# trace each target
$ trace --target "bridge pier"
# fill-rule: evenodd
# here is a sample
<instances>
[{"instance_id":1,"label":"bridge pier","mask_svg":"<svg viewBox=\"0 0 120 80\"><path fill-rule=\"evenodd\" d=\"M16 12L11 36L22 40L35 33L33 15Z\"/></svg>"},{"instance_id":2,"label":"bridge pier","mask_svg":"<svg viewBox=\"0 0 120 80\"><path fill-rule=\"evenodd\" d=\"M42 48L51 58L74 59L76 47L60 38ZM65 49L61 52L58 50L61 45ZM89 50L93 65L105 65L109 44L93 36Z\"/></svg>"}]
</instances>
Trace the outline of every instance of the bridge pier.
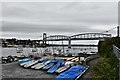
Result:
<instances>
[{"instance_id":1,"label":"bridge pier","mask_svg":"<svg viewBox=\"0 0 120 80\"><path fill-rule=\"evenodd\" d=\"M62 42L63 54L65 53L63 43L63 39Z\"/></svg>"},{"instance_id":2,"label":"bridge pier","mask_svg":"<svg viewBox=\"0 0 120 80\"><path fill-rule=\"evenodd\" d=\"M71 48L71 37L69 37L68 40L68 48Z\"/></svg>"},{"instance_id":3,"label":"bridge pier","mask_svg":"<svg viewBox=\"0 0 120 80\"><path fill-rule=\"evenodd\" d=\"M43 33L43 47L46 47L46 37L47 37L46 33Z\"/></svg>"}]
</instances>

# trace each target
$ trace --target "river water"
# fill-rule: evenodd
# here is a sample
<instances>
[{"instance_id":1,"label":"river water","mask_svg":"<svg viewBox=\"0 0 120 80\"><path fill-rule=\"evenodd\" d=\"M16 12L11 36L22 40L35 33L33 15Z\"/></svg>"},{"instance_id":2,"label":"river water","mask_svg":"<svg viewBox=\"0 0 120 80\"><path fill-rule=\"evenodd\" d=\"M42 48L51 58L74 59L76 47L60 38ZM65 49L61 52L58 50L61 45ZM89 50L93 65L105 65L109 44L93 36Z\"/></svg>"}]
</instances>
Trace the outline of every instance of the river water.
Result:
<instances>
[{"instance_id":1,"label":"river water","mask_svg":"<svg viewBox=\"0 0 120 80\"><path fill-rule=\"evenodd\" d=\"M94 52L98 52L98 51L97 47L93 48L95 47L87 48L89 47L76 47L69 49L65 47L58 47L60 48L56 47L58 48L56 48L50 47L46 49L50 49L48 50L52 53L55 53L57 50L58 49L64 50L64 53L66 53L66 50L69 50L70 53L74 53L74 54L82 52L89 52L87 53ZM25 55L29 55L34 54L32 51L33 48L23 48L23 52L21 53L17 53L16 49L17 51L17 48L2 48L1 46L0 50L2 54L0 54L0 56L6 56L11 55L16 56ZM38 54L36 55L41 55L39 56L43 55L44 52L46 48L37 48L37 52Z\"/></svg>"}]
</instances>

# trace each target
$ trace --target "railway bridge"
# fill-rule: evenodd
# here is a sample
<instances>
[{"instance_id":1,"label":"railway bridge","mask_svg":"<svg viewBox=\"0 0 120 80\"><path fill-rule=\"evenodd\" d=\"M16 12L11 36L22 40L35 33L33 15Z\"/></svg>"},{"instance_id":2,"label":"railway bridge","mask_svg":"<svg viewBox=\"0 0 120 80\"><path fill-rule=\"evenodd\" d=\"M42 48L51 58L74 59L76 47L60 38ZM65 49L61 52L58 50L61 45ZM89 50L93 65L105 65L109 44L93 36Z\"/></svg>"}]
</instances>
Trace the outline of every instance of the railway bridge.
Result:
<instances>
[{"instance_id":1,"label":"railway bridge","mask_svg":"<svg viewBox=\"0 0 120 80\"><path fill-rule=\"evenodd\" d=\"M47 36L47 34L45 33L43 33L43 45L46 46L47 41L68 41L68 45L62 45L52 44L48 44L48 46L68 46L68 48L71 48L71 46L96 46L98 45L78 45L80 44L76 45L74 44L72 45L71 45L71 41L74 40L104 40L106 38L110 38L111 36L111 34L105 33L107 34L99 33L86 33L78 34L70 36L61 35L57 35Z\"/></svg>"}]
</instances>

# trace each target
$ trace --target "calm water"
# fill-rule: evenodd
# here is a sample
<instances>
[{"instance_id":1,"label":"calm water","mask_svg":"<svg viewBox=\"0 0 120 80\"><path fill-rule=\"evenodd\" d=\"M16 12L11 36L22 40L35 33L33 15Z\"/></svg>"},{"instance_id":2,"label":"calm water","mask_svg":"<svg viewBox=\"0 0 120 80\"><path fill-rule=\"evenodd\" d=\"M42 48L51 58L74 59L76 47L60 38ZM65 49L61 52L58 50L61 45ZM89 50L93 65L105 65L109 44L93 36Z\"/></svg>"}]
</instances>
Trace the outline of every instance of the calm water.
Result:
<instances>
[{"instance_id":1,"label":"calm water","mask_svg":"<svg viewBox=\"0 0 120 80\"><path fill-rule=\"evenodd\" d=\"M17 53L16 49L17 50L16 48L2 48L2 56L14 55L14 56L27 55L33 54L32 49L33 48L23 48L23 52L21 53ZM41 51L44 51L40 49L42 48L36 48L38 49L37 53L38 52L40 56L43 52Z\"/></svg>"},{"instance_id":2,"label":"calm water","mask_svg":"<svg viewBox=\"0 0 120 80\"><path fill-rule=\"evenodd\" d=\"M34 54L32 51L33 48L23 48L23 52L22 53L18 53L16 52L16 48L2 48L1 46L0 51L3 53L1 54L0 55L1 56L15 55L13 56L27 55ZM53 48L48 48L51 53L58 51L56 49L58 49L65 50L64 51L66 54L66 50L69 50L70 53L74 53L87 52L92 52L90 51L94 52L98 52L98 49L96 48L80 47L75 47L71 49L59 47L59 49L58 47L55 49L53 51ZM37 52L38 54L36 55L43 55L44 52L46 48L37 48Z\"/></svg>"}]
</instances>

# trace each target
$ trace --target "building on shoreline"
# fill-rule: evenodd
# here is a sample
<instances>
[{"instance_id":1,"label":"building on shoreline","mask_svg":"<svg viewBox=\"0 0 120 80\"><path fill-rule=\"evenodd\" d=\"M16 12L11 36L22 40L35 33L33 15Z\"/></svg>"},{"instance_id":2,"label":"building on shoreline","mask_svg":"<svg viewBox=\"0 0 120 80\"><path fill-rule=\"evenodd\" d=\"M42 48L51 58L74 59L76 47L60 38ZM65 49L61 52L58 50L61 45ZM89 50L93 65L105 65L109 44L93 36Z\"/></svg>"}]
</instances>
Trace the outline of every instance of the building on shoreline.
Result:
<instances>
[{"instance_id":1,"label":"building on shoreline","mask_svg":"<svg viewBox=\"0 0 120 80\"><path fill-rule=\"evenodd\" d=\"M22 45L24 47L35 47L33 46L38 47L42 46L42 43L40 43L40 40L33 40L27 39L29 40L23 40L14 38L10 39L2 39L4 38L0 39L0 46L5 47L15 47L19 45Z\"/></svg>"}]
</instances>

